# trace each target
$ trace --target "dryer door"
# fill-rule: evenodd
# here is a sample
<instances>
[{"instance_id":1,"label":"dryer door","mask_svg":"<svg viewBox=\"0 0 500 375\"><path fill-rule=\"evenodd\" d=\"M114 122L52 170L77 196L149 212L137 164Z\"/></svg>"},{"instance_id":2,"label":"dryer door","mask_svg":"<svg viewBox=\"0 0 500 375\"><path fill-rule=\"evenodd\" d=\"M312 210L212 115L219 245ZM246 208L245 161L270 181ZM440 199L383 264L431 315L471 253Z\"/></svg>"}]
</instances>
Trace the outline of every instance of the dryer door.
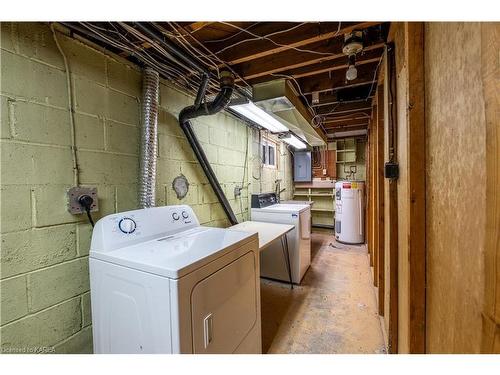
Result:
<instances>
[{"instance_id":1,"label":"dryer door","mask_svg":"<svg viewBox=\"0 0 500 375\"><path fill-rule=\"evenodd\" d=\"M194 353L234 353L239 346L257 322L258 312L256 277L257 267L253 253L249 252L198 283L193 289L191 297L192 312L193 344Z\"/></svg>"}]
</instances>

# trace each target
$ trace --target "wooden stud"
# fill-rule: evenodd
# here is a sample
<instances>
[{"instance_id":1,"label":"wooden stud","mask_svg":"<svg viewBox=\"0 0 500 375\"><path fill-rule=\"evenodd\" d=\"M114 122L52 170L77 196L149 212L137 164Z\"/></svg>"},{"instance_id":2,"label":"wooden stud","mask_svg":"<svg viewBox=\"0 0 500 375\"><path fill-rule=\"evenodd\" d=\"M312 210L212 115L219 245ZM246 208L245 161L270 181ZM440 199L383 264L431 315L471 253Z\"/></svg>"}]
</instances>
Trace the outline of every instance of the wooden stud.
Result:
<instances>
[{"instance_id":1,"label":"wooden stud","mask_svg":"<svg viewBox=\"0 0 500 375\"><path fill-rule=\"evenodd\" d=\"M424 97L425 93L424 86L424 24L410 22L405 24L406 45L405 49L408 77L408 111L407 116L408 124L407 128L408 136L408 189L406 198L409 202L408 227L409 271L410 314L409 325L410 338L409 343L410 353L425 353L425 332L426 296L425 292L426 280L426 245L425 182L426 178L425 167L425 118Z\"/></svg>"},{"instance_id":2,"label":"wooden stud","mask_svg":"<svg viewBox=\"0 0 500 375\"><path fill-rule=\"evenodd\" d=\"M380 85L377 89L377 109L376 152L376 169L375 188L377 197L376 201L377 207L377 238L378 268L378 309L379 315L384 315L385 281L385 235L384 218L385 214L384 201L384 104L384 86Z\"/></svg>"},{"instance_id":3,"label":"wooden stud","mask_svg":"<svg viewBox=\"0 0 500 375\"><path fill-rule=\"evenodd\" d=\"M388 230L389 254L389 287L388 296L389 300L388 323L388 327L386 327L388 339L388 352L393 354L398 352L398 207L397 180L392 179L385 182L388 186L388 223ZM393 130L397 129L396 86L396 80L394 51L386 54L387 74L391 77L390 81L387 79L386 91L391 90L394 96L389 99L389 103L387 103L389 116L387 123ZM394 145L396 142L396 135L388 130L388 136L393 138ZM392 84L392 89L387 85ZM391 143L390 139L388 139L389 146Z\"/></svg>"},{"instance_id":4,"label":"wooden stud","mask_svg":"<svg viewBox=\"0 0 500 375\"><path fill-rule=\"evenodd\" d=\"M499 103L498 89L500 82L498 71L498 51L500 47L500 41L498 24L484 22L481 26L482 62L482 80L485 103L486 133L486 206L485 253L484 257L485 273L483 328L481 349L482 353L500 353L500 197L500 154Z\"/></svg>"},{"instance_id":5,"label":"wooden stud","mask_svg":"<svg viewBox=\"0 0 500 375\"><path fill-rule=\"evenodd\" d=\"M372 212L372 242L373 264L373 272L374 286L378 287L378 276L379 268L378 258L379 254L378 237L379 234L378 229L379 208L377 202L377 190L378 186L377 181L377 176L378 162L377 164L378 154L377 146L378 140L378 102L373 107L372 117L374 126L372 132L372 153L371 188Z\"/></svg>"}]
</instances>

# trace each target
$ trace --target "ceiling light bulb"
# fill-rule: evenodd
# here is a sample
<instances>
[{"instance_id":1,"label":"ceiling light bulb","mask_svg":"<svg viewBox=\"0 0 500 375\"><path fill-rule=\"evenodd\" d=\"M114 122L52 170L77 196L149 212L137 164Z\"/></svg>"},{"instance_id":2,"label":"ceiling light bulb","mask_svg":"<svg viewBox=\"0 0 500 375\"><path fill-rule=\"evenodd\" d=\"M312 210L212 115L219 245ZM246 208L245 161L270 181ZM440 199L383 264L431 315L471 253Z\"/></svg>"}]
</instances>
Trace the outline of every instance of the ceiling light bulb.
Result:
<instances>
[{"instance_id":1,"label":"ceiling light bulb","mask_svg":"<svg viewBox=\"0 0 500 375\"><path fill-rule=\"evenodd\" d=\"M349 65L348 69L346 73L346 76L347 80L351 81L356 79L357 77L357 68L353 65Z\"/></svg>"}]
</instances>

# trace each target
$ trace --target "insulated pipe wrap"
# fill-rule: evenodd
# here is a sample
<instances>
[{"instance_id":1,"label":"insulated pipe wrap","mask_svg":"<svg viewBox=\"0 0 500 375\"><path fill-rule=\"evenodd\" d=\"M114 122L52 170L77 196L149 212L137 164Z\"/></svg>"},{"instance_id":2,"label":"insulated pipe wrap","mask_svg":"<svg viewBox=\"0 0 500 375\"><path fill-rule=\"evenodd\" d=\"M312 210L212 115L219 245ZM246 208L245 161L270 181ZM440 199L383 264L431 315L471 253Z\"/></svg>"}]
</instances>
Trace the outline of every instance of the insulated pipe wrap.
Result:
<instances>
[{"instance_id":1,"label":"insulated pipe wrap","mask_svg":"<svg viewBox=\"0 0 500 375\"><path fill-rule=\"evenodd\" d=\"M154 70L146 67L143 72L142 100L141 115L141 121L142 125L141 130L140 159L139 184L139 207L144 208L155 207L155 190L157 155L157 133L158 113L159 91L159 73Z\"/></svg>"}]
</instances>

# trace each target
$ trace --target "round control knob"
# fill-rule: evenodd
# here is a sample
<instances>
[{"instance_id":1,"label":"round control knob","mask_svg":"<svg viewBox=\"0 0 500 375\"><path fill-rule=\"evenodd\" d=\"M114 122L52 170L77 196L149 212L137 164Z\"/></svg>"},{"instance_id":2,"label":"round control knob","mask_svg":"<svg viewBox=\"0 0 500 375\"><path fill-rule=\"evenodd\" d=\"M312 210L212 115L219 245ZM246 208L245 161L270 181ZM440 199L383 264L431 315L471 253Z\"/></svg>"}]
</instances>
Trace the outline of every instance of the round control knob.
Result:
<instances>
[{"instance_id":1,"label":"round control knob","mask_svg":"<svg viewBox=\"0 0 500 375\"><path fill-rule=\"evenodd\" d=\"M173 212L175 213L172 213L172 218L175 220L179 220L179 218L180 218L178 213L177 212Z\"/></svg>"},{"instance_id":2,"label":"round control knob","mask_svg":"<svg viewBox=\"0 0 500 375\"><path fill-rule=\"evenodd\" d=\"M133 219L129 218L124 218L120 220L119 225L118 225L120 230L124 233L129 234L133 233L136 229L136 223Z\"/></svg>"},{"instance_id":3,"label":"round control knob","mask_svg":"<svg viewBox=\"0 0 500 375\"><path fill-rule=\"evenodd\" d=\"M181 213L183 218L186 219L189 217L188 213L186 211L182 211L182 213Z\"/></svg>"}]
</instances>

